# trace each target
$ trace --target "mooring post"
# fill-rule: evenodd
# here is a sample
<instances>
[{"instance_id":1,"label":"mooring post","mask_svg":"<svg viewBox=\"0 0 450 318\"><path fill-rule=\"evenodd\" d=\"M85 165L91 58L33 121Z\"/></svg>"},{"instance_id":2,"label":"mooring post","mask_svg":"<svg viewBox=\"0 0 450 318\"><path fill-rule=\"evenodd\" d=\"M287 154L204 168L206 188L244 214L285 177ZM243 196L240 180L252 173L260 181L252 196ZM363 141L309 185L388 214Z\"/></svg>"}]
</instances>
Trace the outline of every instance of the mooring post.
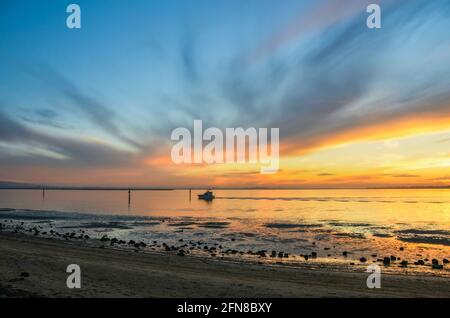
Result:
<instances>
[{"instance_id":1,"label":"mooring post","mask_svg":"<svg viewBox=\"0 0 450 318\"><path fill-rule=\"evenodd\" d=\"M128 207L130 207L131 201L131 189L129 189L128 192Z\"/></svg>"},{"instance_id":2,"label":"mooring post","mask_svg":"<svg viewBox=\"0 0 450 318\"><path fill-rule=\"evenodd\" d=\"M189 201L191 201L191 188L189 188Z\"/></svg>"}]
</instances>

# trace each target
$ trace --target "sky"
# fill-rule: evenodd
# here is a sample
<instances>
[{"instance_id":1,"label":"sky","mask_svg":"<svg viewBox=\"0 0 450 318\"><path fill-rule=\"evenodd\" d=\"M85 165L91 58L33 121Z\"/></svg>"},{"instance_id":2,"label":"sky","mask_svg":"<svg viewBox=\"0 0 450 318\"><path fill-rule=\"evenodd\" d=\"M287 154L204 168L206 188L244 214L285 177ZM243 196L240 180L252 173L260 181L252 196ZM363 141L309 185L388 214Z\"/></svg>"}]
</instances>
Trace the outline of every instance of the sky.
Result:
<instances>
[{"instance_id":1,"label":"sky","mask_svg":"<svg viewBox=\"0 0 450 318\"><path fill-rule=\"evenodd\" d=\"M421 0L319 0L315 1L265 0L131 0L71 0L1 0L0 5L0 181L55 185L129 186L290 187L447 186L450 180L450 2L446 0L425 1ZM194 119L201 119L204 127L280 128L280 170L276 174L262 175L255 164L174 164L171 159L171 132L178 127L193 128ZM382 29L368 29L366 7L370 2L381 5ZM72 2L81 7L81 29L66 28L66 8Z\"/></svg>"}]
</instances>

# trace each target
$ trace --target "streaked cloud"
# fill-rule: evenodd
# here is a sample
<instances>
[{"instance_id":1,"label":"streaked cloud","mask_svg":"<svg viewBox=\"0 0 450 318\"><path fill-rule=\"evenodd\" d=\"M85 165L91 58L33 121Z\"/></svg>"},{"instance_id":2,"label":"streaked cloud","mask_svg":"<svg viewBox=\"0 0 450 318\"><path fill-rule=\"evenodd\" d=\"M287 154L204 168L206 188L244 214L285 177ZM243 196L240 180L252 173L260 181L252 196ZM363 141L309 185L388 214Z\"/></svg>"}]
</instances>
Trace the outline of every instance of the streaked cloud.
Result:
<instances>
[{"instance_id":1,"label":"streaked cloud","mask_svg":"<svg viewBox=\"0 0 450 318\"><path fill-rule=\"evenodd\" d=\"M0 140L0 179L16 179L13 175L30 171L33 181L39 181L39 171L65 171L64 183L80 182L79 173L95 174L97 183L144 184L216 184L275 185L282 186L315 184L338 185L364 183L410 182L416 184L435 179L436 169L447 169L446 160L437 153L445 150L446 131L450 128L450 37L450 5L448 1L382 0L383 29L370 31L365 25L367 1L322 0L280 3L268 1L219 1L215 3L181 1L154 5L150 11L148 1L137 1L130 5L133 18L119 10L124 4L115 1L110 13L129 20L110 20L100 16L77 34L57 27L59 19L52 1L45 1L39 5L46 14L46 27L41 27L37 17L30 16L21 24L13 22L24 13L24 3L16 2L6 5L9 15L0 25L0 69ZM235 172L236 166L174 166L170 160L170 131L181 126L190 128L194 119L202 119L205 127L280 127L282 167L279 175L262 177L253 173L256 167L246 166ZM414 139L430 152L420 155L405 149L404 144ZM106 9L91 1L80 4L94 14ZM349 158L360 158L361 167L352 164ZM430 147L428 135L439 136ZM367 159L366 151L379 161Z\"/></svg>"}]
</instances>

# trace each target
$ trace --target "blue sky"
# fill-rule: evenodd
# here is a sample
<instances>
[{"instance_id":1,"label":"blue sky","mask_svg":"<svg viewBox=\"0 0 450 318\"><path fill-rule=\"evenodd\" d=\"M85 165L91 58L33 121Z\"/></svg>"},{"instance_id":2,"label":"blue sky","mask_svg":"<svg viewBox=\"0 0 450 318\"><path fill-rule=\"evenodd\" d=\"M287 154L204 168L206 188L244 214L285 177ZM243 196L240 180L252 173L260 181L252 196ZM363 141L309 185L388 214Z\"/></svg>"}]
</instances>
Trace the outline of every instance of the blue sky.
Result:
<instances>
[{"instance_id":1,"label":"blue sky","mask_svg":"<svg viewBox=\"0 0 450 318\"><path fill-rule=\"evenodd\" d=\"M41 1L5 0L0 3L0 122L0 162L2 169L1 179L24 181L31 166L48 171L57 166L67 172L108 167L120 169L124 166L138 165L142 158L161 155L170 144L170 130L180 126L191 127L193 119L202 119L206 126L231 127L281 127L280 135L289 153L302 153L321 141L342 131L414 114L431 113L436 114L449 112L450 62L450 3L445 0L378 1L382 7L382 30L370 30L365 26L367 1L351 0L293 1L243 0L211 1L189 0L150 1L138 0ZM78 3L82 11L82 29L70 30L65 25L67 4ZM137 176L119 182L145 182ZM34 171L33 182L43 179Z\"/></svg>"}]
</instances>

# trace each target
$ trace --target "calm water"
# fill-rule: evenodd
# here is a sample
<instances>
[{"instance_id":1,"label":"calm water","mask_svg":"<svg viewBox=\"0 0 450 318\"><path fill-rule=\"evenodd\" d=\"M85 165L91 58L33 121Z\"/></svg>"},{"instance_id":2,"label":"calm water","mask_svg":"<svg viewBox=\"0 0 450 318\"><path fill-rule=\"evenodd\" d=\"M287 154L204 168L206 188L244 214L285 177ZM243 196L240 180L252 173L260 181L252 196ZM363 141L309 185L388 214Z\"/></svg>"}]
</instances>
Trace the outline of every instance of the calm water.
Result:
<instances>
[{"instance_id":1,"label":"calm water","mask_svg":"<svg viewBox=\"0 0 450 318\"><path fill-rule=\"evenodd\" d=\"M316 252L319 257L314 261L340 263L359 262L359 257L366 257L369 263L385 256L394 255L411 263L420 259L450 259L450 190L424 190L216 190L215 194L217 199L210 203L196 199L200 191L192 191L192 199L189 201L189 192L184 190L166 191L132 191L130 207L128 206L128 191L67 191L47 190L44 199L40 190L0 190L0 218L38 223L45 227L45 220L62 230L81 226L92 236L99 237L105 234L125 239L138 239L148 242L155 240L174 245L182 239L195 241L210 245L214 244L244 252L251 250L283 251L294 256L291 260L305 261L300 255ZM400 270L417 271L432 271L429 267L412 267ZM346 258L341 254L345 251L350 252Z\"/></svg>"}]
</instances>

